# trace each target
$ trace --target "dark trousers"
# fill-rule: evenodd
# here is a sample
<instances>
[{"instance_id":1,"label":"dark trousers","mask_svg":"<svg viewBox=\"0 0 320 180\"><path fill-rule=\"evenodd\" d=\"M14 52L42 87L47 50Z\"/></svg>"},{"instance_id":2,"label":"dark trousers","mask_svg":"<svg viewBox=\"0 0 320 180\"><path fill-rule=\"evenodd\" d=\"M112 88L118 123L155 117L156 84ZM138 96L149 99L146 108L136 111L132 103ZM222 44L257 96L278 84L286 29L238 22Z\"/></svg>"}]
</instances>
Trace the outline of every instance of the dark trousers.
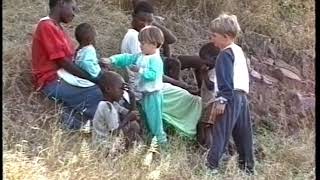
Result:
<instances>
[{"instance_id":1,"label":"dark trousers","mask_svg":"<svg viewBox=\"0 0 320 180\"><path fill-rule=\"evenodd\" d=\"M207 159L208 163L207 164L210 169L218 168L219 162L228 144L229 139L232 135L237 148L237 151L239 155L239 165L242 170L246 168L251 170L254 167L253 150L252 130L250 117L249 106L246 94L243 92L238 91L234 91L234 96L232 101L227 103L224 113L220 116L217 117L216 124L213 129L212 135L213 137L213 141L211 146L209 152Z\"/></svg>"}]
</instances>

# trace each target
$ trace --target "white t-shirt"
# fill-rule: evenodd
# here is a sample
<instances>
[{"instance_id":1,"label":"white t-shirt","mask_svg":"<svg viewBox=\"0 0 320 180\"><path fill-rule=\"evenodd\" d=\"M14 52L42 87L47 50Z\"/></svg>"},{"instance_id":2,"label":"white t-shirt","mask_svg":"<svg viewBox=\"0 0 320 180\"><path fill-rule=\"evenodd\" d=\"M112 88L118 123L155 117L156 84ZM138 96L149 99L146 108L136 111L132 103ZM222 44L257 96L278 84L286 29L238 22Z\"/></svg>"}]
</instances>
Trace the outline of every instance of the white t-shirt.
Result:
<instances>
[{"instance_id":1,"label":"white t-shirt","mask_svg":"<svg viewBox=\"0 0 320 180\"><path fill-rule=\"evenodd\" d=\"M128 30L123 39L121 45L121 53L123 53L136 54L141 52L140 43L138 39L139 32L133 29L128 29Z\"/></svg>"},{"instance_id":2,"label":"white t-shirt","mask_svg":"<svg viewBox=\"0 0 320 180\"><path fill-rule=\"evenodd\" d=\"M128 30L123 39L121 45L121 51L122 55L124 53L133 54L137 54L141 52L140 43L138 39L139 32L133 29L128 29ZM156 52L160 54L160 49L158 48Z\"/></svg>"}]
</instances>

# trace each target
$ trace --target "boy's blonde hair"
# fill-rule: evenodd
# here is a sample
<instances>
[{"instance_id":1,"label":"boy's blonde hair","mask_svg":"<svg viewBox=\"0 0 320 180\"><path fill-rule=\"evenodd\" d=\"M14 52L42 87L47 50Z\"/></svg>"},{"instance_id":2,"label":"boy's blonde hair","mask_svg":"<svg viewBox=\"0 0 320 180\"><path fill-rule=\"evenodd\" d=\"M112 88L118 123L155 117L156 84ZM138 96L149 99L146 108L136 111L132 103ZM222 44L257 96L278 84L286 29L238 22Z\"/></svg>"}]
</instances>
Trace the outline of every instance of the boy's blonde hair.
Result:
<instances>
[{"instance_id":1,"label":"boy's blonde hair","mask_svg":"<svg viewBox=\"0 0 320 180\"><path fill-rule=\"evenodd\" d=\"M236 16L234 15L229 15L224 13L220 15L218 15L220 16L211 21L210 26L210 31L216 33L223 34L221 35L226 34L234 38L241 32L241 29Z\"/></svg>"},{"instance_id":2,"label":"boy's blonde hair","mask_svg":"<svg viewBox=\"0 0 320 180\"><path fill-rule=\"evenodd\" d=\"M138 40L141 42L153 44L157 46L159 49L164 42L164 36L161 30L155 26L147 26L140 30L138 37Z\"/></svg>"}]
</instances>

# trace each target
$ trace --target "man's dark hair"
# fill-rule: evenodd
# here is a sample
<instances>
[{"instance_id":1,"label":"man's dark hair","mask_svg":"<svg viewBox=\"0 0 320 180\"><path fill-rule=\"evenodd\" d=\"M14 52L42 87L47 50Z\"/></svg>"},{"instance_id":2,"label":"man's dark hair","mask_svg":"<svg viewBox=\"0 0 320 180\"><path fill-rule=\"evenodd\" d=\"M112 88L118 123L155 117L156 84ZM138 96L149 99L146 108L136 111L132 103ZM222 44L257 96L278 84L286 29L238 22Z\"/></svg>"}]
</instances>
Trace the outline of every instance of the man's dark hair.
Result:
<instances>
[{"instance_id":1,"label":"man's dark hair","mask_svg":"<svg viewBox=\"0 0 320 180\"><path fill-rule=\"evenodd\" d=\"M138 14L140 12L150 13L154 13L154 9L152 5L148 2L143 0L141 1L140 1L135 5L134 9L133 14Z\"/></svg>"},{"instance_id":2,"label":"man's dark hair","mask_svg":"<svg viewBox=\"0 0 320 180\"><path fill-rule=\"evenodd\" d=\"M200 58L215 61L217 56L218 55L220 50L212 43L210 43L212 42L208 43L202 46L199 52L199 54Z\"/></svg>"},{"instance_id":3,"label":"man's dark hair","mask_svg":"<svg viewBox=\"0 0 320 180\"><path fill-rule=\"evenodd\" d=\"M73 0L49 0L49 9L53 9L58 3L59 1L70 2Z\"/></svg>"},{"instance_id":4,"label":"man's dark hair","mask_svg":"<svg viewBox=\"0 0 320 180\"><path fill-rule=\"evenodd\" d=\"M81 38L83 38L89 33L94 33L94 29L90 24L86 23L82 23L76 27L75 32L75 36L76 40L80 43L82 41L84 40Z\"/></svg>"}]
</instances>

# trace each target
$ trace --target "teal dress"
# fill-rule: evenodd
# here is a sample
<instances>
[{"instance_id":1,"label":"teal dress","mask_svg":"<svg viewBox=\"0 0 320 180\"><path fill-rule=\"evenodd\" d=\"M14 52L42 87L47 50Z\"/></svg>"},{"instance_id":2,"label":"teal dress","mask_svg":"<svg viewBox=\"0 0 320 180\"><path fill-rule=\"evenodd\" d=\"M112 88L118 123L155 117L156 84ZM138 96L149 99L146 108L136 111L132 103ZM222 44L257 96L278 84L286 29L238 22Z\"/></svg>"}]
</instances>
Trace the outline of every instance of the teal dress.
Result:
<instances>
[{"instance_id":1,"label":"teal dress","mask_svg":"<svg viewBox=\"0 0 320 180\"><path fill-rule=\"evenodd\" d=\"M157 53L152 55L144 55L140 53L138 54L121 54L115 55L110 57L112 65L117 68L121 68L122 69L127 68L133 65L139 67L139 72L137 72L138 77L135 91L138 91L143 93L141 104L146 116L146 120L148 128L153 136L156 136L159 143L166 143L167 141L166 133L164 131L162 118L163 110L163 96L162 92L163 84L162 80L163 72L163 63L161 57Z\"/></svg>"}]
</instances>

